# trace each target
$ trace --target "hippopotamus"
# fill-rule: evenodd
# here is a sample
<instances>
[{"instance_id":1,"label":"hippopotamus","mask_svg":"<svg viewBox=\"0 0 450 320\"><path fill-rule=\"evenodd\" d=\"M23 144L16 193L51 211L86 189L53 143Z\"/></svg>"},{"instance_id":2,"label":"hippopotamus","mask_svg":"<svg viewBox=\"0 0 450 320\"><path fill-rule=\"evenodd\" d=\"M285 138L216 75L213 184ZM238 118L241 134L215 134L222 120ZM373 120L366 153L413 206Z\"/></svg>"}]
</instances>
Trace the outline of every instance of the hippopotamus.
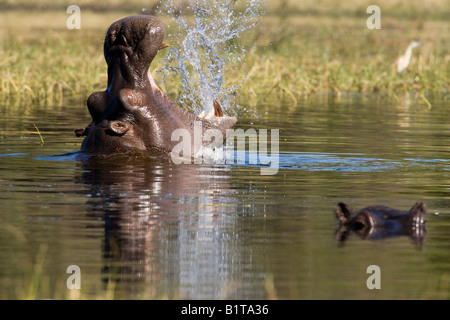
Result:
<instances>
[{"instance_id":1,"label":"hippopotamus","mask_svg":"<svg viewBox=\"0 0 450 320\"><path fill-rule=\"evenodd\" d=\"M154 16L144 15L136 15L123 18L113 23L108 29L105 37L103 50L108 69L107 70L108 77L106 90L92 93L87 100L87 106L93 121L84 128L75 130L76 136L85 136L80 151L90 154L101 155L136 154L147 155L169 154L174 147L180 141L172 141L172 133L177 129L184 129L193 135L194 125L198 120L201 125L202 130L214 129L219 130L226 138L226 130L232 128L236 122L236 117L223 116L223 112L219 103L214 100L214 114L198 116L180 107L163 93L155 83L151 75L149 68L158 51L169 46L163 43L164 33L164 25L161 20ZM191 142L191 154L186 156L194 156L197 151ZM215 141L217 145L221 145L225 141Z\"/></svg>"},{"instance_id":2,"label":"hippopotamus","mask_svg":"<svg viewBox=\"0 0 450 320\"><path fill-rule=\"evenodd\" d=\"M346 240L351 231L365 239L378 239L406 235L419 242L423 240L426 232L425 228L426 216L426 207L423 202L419 201L408 211L402 211L379 205L371 206L367 207L355 212L350 209L345 203L339 203L335 208L335 214L340 224L339 228L336 234L337 240Z\"/></svg>"}]
</instances>

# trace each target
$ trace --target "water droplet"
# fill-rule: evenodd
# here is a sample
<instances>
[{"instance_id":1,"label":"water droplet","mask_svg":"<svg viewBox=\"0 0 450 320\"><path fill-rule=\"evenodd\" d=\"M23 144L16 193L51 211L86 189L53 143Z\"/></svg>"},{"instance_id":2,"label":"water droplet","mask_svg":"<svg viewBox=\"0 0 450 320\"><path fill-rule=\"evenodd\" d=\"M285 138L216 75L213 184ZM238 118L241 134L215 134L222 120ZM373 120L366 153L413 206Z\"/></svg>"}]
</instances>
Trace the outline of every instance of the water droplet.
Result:
<instances>
[{"instance_id":1,"label":"water droplet","mask_svg":"<svg viewBox=\"0 0 450 320\"><path fill-rule=\"evenodd\" d=\"M249 2L245 0L240 0L224 3L220 1L198 0L185 8L192 8L193 19L188 21L180 12L179 1L167 0L161 4L161 14L166 15L172 23L167 25L166 29L171 40L171 49L163 61L164 65L159 72L163 77L163 82L166 90L166 78L181 77L181 89L176 101L182 105L187 106L197 114L204 110L208 112L212 107L212 100L217 99L224 104L221 106L225 109L231 105L236 96L235 92L238 86L225 87L224 84L230 70L237 70L241 68L245 58L246 49L240 49L245 44L235 41L229 41L239 39L242 32L253 28L265 12L262 8L264 0L253 0ZM173 29L168 30L173 24ZM244 7L244 11L240 10Z\"/></svg>"}]
</instances>

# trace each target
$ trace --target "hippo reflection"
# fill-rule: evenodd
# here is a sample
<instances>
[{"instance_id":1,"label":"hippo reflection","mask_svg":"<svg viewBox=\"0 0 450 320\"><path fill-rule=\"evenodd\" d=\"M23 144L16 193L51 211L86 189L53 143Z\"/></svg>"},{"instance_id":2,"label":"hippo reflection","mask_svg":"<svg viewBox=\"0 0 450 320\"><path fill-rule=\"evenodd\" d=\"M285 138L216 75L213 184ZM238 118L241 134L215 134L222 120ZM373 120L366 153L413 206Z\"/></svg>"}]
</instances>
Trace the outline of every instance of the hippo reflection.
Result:
<instances>
[{"instance_id":1,"label":"hippo reflection","mask_svg":"<svg viewBox=\"0 0 450 320\"><path fill-rule=\"evenodd\" d=\"M149 71L149 66L158 52L169 45L163 44L164 30L164 24L155 16L140 15L127 17L114 22L108 29L104 43L104 54L108 69L108 79L106 91L93 92L88 99L87 104L92 120L87 127L75 130L76 136L85 136L81 150L89 154L102 155L131 154L150 155L157 155L170 153L174 146L178 145L180 141L171 141L172 133L177 129L185 129L192 134L194 130L194 122L201 121L203 130L214 129L219 130L225 138L227 129L231 128L236 122L236 117L224 117L219 103L214 102L214 113L201 117L195 115L181 108L167 97L156 85ZM195 154L199 146L190 145L191 156ZM215 141L210 146L222 145L224 141Z\"/></svg>"},{"instance_id":2,"label":"hippo reflection","mask_svg":"<svg viewBox=\"0 0 450 320\"><path fill-rule=\"evenodd\" d=\"M104 239L102 246L103 280L114 290L116 298L134 299L138 298L195 299L238 299L244 297L247 291L255 293L257 299L265 299L264 273L257 273L258 280L245 284L234 280L237 273L247 280L254 276L254 265L258 256L252 251L242 250L246 243L233 239L236 232L238 204L235 198L229 169L224 166L207 167L181 164L173 165L166 159L137 159L133 162L118 158L114 160L91 157L83 162L83 175L78 179L86 185L88 192L86 204L89 216L93 224L104 229Z\"/></svg>"},{"instance_id":3,"label":"hippo reflection","mask_svg":"<svg viewBox=\"0 0 450 320\"><path fill-rule=\"evenodd\" d=\"M405 235L410 237L417 242L422 242L426 232L425 228L426 214L426 207L424 203L419 201L408 211L401 211L384 206L373 206L367 207L358 211L354 212L344 203L339 203L335 208L335 214L340 223L340 226L336 234L336 239L341 240L346 240L352 231L358 235L365 239L379 239Z\"/></svg>"}]
</instances>

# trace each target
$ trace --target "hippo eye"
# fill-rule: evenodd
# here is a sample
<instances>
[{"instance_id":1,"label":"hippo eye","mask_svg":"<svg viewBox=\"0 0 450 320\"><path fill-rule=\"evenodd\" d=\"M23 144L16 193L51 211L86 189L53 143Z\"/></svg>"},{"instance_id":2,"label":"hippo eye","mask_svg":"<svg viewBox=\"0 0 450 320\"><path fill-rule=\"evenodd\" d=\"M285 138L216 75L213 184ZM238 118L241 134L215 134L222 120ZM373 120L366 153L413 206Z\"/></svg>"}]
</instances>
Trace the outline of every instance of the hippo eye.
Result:
<instances>
[{"instance_id":1,"label":"hippo eye","mask_svg":"<svg viewBox=\"0 0 450 320\"><path fill-rule=\"evenodd\" d=\"M365 224L361 221L355 221L354 225L354 229L356 230L360 230L365 228Z\"/></svg>"},{"instance_id":2,"label":"hippo eye","mask_svg":"<svg viewBox=\"0 0 450 320\"><path fill-rule=\"evenodd\" d=\"M354 228L360 230L365 228L371 225L371 220L370 215L371 214L366 211L362 212L354 218Z\"/></svg>"}]
</instances>

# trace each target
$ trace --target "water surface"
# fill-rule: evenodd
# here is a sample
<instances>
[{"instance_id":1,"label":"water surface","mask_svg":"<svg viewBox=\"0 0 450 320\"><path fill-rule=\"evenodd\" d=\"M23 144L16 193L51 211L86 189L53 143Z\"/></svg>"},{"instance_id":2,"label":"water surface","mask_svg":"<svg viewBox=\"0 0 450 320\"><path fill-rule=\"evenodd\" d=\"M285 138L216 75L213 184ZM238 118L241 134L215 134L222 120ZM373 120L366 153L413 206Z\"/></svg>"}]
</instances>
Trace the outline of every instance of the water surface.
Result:
<instances>
[{"instance_id":1,"label":"water surface","mask_svg":"<svg viewBox=\"0 0 450 320\"><path fill-rule=\"evenodd\" d=\"M375 95L326 96L307 97L294 106L278 101L271 105L257 107L256 113L263 115L260 120L242 120L238 128L280 129L280 167L276 175L262 176L259 167L252 165L174 165L166 160L114 161L79 161L71 152L77 152L81 141L73 135L72 130L87 124L89 119L85 106L80 101L68 102L61 107L42 107L30 105L0 106L3 116L0 120L0 298L12 299L35 298L216 299L450 299L450 287L449 130L446 100L430 97L432 108L409 99L399 101ZM356 209L377 203L407 210L418 200L424 201L428 208L427 235L420 244L405 236L373 241L360 238L353 233L344 243L334 239L337 225L333 212L334 206L341 201ZM68 265L78 265L81 270L81 290L69 290L66 285ZM377 264L381 271L381 290L368 290L366 268ZM39 128L45 142L42 146L34 124Z\"/></svg>"}]
</instances>

